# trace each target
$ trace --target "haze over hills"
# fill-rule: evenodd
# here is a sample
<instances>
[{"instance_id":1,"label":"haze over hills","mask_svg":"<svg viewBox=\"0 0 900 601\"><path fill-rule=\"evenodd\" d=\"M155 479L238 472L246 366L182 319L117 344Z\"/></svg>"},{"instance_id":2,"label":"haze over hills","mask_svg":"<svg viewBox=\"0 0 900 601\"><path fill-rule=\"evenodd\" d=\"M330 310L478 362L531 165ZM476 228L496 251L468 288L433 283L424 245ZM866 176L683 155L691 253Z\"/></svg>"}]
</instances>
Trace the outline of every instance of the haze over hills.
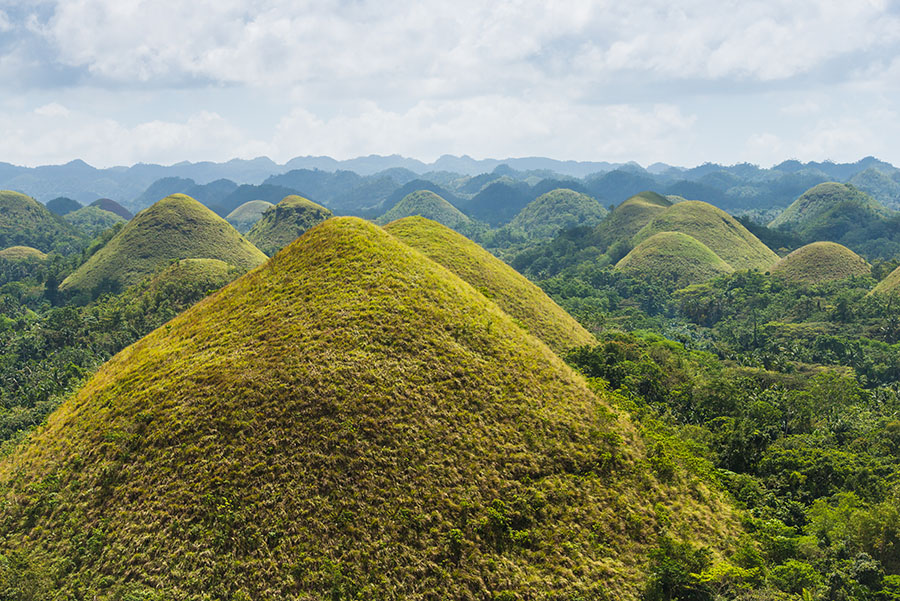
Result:
<instances>
[{"instance_id":1,"label":"haze over hills","mask_svg":"<svg viewBox=\"0 0 900 601\"><path fill-rule=\"evenodd\" d=\"M36 593L112 598L138 597L300 599L326 591L375 597L488 598L500 595L547 599L563 596L638 598L645 577L640 568L659 528L685 532L713 548L738 531L732 511L716 494L686 474L658 478L632 424L591 391L560 359L469 284L373 225L341 217L323 223L266 263L116 356L49 419L47 426L0 463L3 499L4 552L14 549L28 573L41 575L31 584ZM96 533L92 544L81 545L82 533Z\"/></svg>"},{"instance_id":2,"label":"haze over hills","mask_svg":"<svg viewBox=\"0 0 900 601\"><path fill-rule=\"evenodd\" d=\"M275 205L266 210L261 217L252 227L247 234L247 238L266 254L270 256L300 236L309 229L333 216L331 211L305 198L295 195L287 195Z\"/></svg>"},{"instance_id":3,"label":"haze over hills","mask_svg":"<svg viewBox=\"0 0 900 601\"><path fill-rule=\"evenodd\" d=\"M266 258L264 254L235 230L231 225L195 200L182 194L177 194L165 198L140 213L106 244L61 283L60 290L70 292L77 291L93 293L100 289L123 290L157 271L169 261L188 258L210 258L222 260L242 270L248 270L264 262Z\"/></svg>"}]
</instances>

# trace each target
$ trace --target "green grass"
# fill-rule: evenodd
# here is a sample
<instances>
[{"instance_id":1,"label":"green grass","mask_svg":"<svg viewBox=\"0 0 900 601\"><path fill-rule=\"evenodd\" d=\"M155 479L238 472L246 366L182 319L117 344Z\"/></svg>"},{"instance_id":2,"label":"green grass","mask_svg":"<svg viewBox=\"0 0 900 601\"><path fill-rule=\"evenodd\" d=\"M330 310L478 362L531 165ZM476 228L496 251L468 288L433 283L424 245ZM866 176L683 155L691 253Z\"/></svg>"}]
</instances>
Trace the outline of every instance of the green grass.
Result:
<instances>
[{"instance_id":1,"label":"green grass","mask_svg":"<svg viewBox=\"0 0 900 601\"><path fill-rule=\"evenodd\" d=\"M0 463L0 544L5 574L29 583L36 598L182 599L638 599L647 555L663 529L718 548L738 531L730 509L713 492L673 463L660 479L633 426L552 352L471 285L377 227L355 218L336 218L319 225L267 262L114 357L28 441Z\"/></svg>"},{"instance_id":2,"label":"green grass","mask_svg":"<svg viewBox=\"0 0 900 601\"><path fill-rule=\"evenodd\" d=\"M407 195L377 220L378 224L384 224L410 216L420 216L435 221L457 231L473 224L472 220L443 198L432 191L426 190L420 190Z\"/></svg>"},{"instance_id":3,"label":"green grass","mask_svg":"<svg viewBox=\"0 0 900 601\"><path fill-rule=\"evenodd\" d=\"M721 274L733 272L734 269L706 246L691 236L678 232L660 232L648 238L642 242L617 263L616 268L633 276L651 281L670 289L680 289L692 284L705 282Z\"/></svg>"},{"instance_id":4,"label":"green grass","mask_svg":"<svg viewBox=\"0 0 900 601\"><path fill-rule=\"evenodd\" d=\"M96 236L103 231L113 226L118 223L126 221L123 217L112 212L99 208L98 206L90 205L64 215L63 219L88 236L92 238Z\"/></svg>"},{"instance_id":5,"label":"green grass","mask_svg":"<svg viewBox=\"0 0 900 601\"><path fill-rule=\"evenodd\" d=\"M812 284L845 279L853 276L870 275L871 267L863 258L844 246L831 242L824 241L808 244L794 251L782 259L772 267L771 273L791 282Z\"/></svg>"},{"instance_id":6,"label":"green grass","mask_svg":"<svg viewBox=\"0 0 900 601\"><path fill-rule=\"evenodd\" d=\"M673 204L666 197L650 191L635 195L619 205L595 228L594 235L600 247L605 248L617 242L628 242L646 225L658 214Z\"/></svg>"},{"instance_id":7,"label":"green grass","mask_svg":"<svg viewBox=\"0 0 900 601\"><path fill-rule=\"evenodd\" d=\"M530 239L552 238L561 230L579 226L594 226L601 222L608 212L600 202L584 194L568 189L560 188L546 193L531 202L506 226L515 231L521 231Z\"/></svg>"},{"instance_id":8,"label":"green grass","mask_svg":"<svg viewBox=\"0 0 900 601\"><path fill-rule=\"evenodd\" d=\"M532 333L558 352L582 345L597 343L595 338L539 288L513 269L472 241L440 224L422 217L408 217L388 224L384 228L392 235L445 267L493 300L502 309L516 319Z\"/></svg>"},{"instance_id":9,"label":"green grass","mask_svg":"<svg viewBox=\"0 0 900 601\"><path fill-rule=\"evenodd\" d=\"M261 200L253 200L242 204L233 211L227 215L226 220L242 234L246 234L262 217L263 213L276 205L267 201Z\"/></svg>"},{"instance_id":10,"label":"green grass","mask_svg":"<svg viewBox=\"0 0 900 601\"><path fill-rule=\"evenodd\" d=\"M265 211L260 219L255 223L247 234L247 238L265 253L270 256L296 239L312 227L324 221L332 216L332 211L307 199L296 195L290 195Z\"/></svg>"},{"instance_id":11,"label":"green grass","mask_svg":"<svg viewBox=\"0 0 900 601\"><path fill-rule=\"evenodd\" d=\"M900 267L898 267L889 274L877 284L869 294L897 294L900 290Z\"/></svg>"},{"instance_id":12,"label":"green grass","mask_svg":"<svg viewBox=\"0 0 900 601\"><path fill-rule=\"evenodd\" d=\"M192 198L182 194L167 197L141 212L102 248L62 282L60 289L67 291L92 291L100 287L122 290L155 273L170 261L187 258L212 258L221 260L245 271L266 261L266 256L224 220Z\"/></svg>"},{"instance_id":13,"label":"green grass","mask_svg":"<svg viewBox=\"0 0 900 601\"><path fill-rule=\"evenodd\" d=\"M56 250L66 254L79 250L86 242L86 238L60 217L50 212L46 207L30 197L13 191L0 191L0 248L7 248L13 246L29 246L44 252Z\"/></svg>"},{"instance_id":14,"label":"green grass","mask_svg":"<svg viewBox=\"0 0 900 601\"><path fill-rule=\"evenodd\" d=\"M659 213L633 237L633 244L637 245L659 232L680 232L691 236L706 246L718 256L736 270L754 269L765 272L778 261L779 257L770 249L731 216L714 206L700 201L684 201L675 204Z\"/></svg>"},{"instance_id":15,"label":"green grass","mask_svg":"<svg viewBox=\"0 0 900 601\"><path fill-rule=\"evenodd\" d=\"M827 182L818 185L805 192L778 216L770 222L769 227L788 227L801 233L805 231L823 227L822 221L828 219L828 213L836 207L853 207L877 217L888 217L892 212L867 194L849 185L832 182Z\"/></svg>"},{"instance_id":16,"label":"green grass","mask_svg":"<svg viewBox=\"0 0 900 601\"><path fill-rule=\"evenodd\" d=\"M11 260L30 260L28 259L44 260L47 258L47 254L40 251L41 250L26 246L14 246L0 250L0 258Z\"/></svg>"}]
</instances>

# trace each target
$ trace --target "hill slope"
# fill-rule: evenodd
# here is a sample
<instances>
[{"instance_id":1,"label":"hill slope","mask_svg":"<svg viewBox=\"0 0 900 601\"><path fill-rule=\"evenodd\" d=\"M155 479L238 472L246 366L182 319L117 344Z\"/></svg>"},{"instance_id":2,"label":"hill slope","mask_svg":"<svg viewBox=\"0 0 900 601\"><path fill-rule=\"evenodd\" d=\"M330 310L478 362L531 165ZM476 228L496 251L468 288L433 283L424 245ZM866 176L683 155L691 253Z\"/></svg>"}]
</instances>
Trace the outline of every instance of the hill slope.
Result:
<instances>
[{"instance_id":1,"label":"hill slope","mask_svg":"<svg viewBox=\"0 0 900 601\"><path fill-rule=\"evenodd\" d=\"M376 221L382 225L405 217L420 216L439 223L456 230L472 224L472 220L442 197L429 190L419 190L407 195Z\"/></svg>"},{"instance_id":2,"label":"hill slope","mask_svg":"<svg viewBox=\"0 0 900 601\"><path fill-rule=\"evenodd\" d=\"M822 241L806 245L794 251L782 259L771 268L771 273L793 282L816 283L843 279L857 275L867 275L871 273L871 268L865 260L851 250L842 245L826 241Z\"/></svg>"},{"instance_id":3,"label":"hill slope","mask_svg":"<svg viewBox=\"0 0 900 601\"><path fill-rule=\"evenodd\" d=\"M288 195L277 204L265 211L260 219L255 223L247 234L247 238L265 253L270 256L300 236L312 227L332 217L332 211L305 198L295 195Z\"/></svg>"},{"instance_id":4,"label":"hill slope","mask_svg":"<svg viewBox=\"0 0 900 601\"><path fill-rule=\"evenodd\" d=\"M859 210L876 217L885 217L889 215L890 211L867 194L849 185L832 182L827 182L818 185L808 190L798 198L777 217L770 222L769 227L787 227L803 233L814 228L822 227L825 219L830 212L836 209L847 210L851 209Z\"/></svg>"},{"instance_id":5,"label":"hill slope","mask_svg":"<svg viewBox=\"0 0 900 601\"><path fill-rule=\"evenodd\" d=\"M66 197L57 197L45 203L46 208L54 214L59 216L63 216L79 209L83 206L76 200Z\"/></svg>"},{"instance_id":6,"label":"hill slope","mask_svg":"<svg viewBox=\"0 0 900 601\"><path fill-rule=\"evenodd\" d=\"M24 246L14 246L0 250L0 258L16 261L32 260L45 260L48 255L35 248Z\"/></svg>"},{"instance_id":7,"label":"hill slope","mask_svg":"<svg viewBox=\"0 0 900 601\"><path fill-rule=\"evenodd\" d=\"M123 289L154 273L171 260L190 258L216 258L246 271L266 261L265 255L237 232L224 220L190 197L180 194L167 197L141 212L102 248L61 283L60 290L93 291L99 287L112 290Z\"/></svg>"},{"instance_id":8,"label":"hill slope","mask_svg":"<svg viewBox=\"0 0 900 601\"><path fill-rule=\"evenodd\" d=\"M653 217L673 205L666 197L656 193L647 191L633 196L614 208L612 212L595 228L593 236L598 246L604 249L617 242L628 241L653 219Z\"/></svg>"},{"instance_id":9,"label":"hill slope","mask_svg":"<svg viewBox=\"0 0 900 601\"><path fill-rule=\"evenodd\" d=\"M714 206L700 201L684 201L673 205L657 215L635 235L632 242L636 245L660 232L679 232L689 235L705 245L718 256L736 270L753 269L765 271L780 259L777 255L731 216Z\"/></svg>"},{"instance_id":10,"label":"hill slope","mask_svg":"<svg viewBox=\"0 0 900 601\"><path fill-rule=\"evenodd\" d=\"M734 271L732 267L718 256L705 245L689 235L679 232L660 232L644 240L617 263L616 268L636 277L643 278L674 289L682 288L694 283L701 283L722 274Z\"/></svg>"},{"instance_id":11,"label":"hill slope","mask_svg":"<svg viewBox=\"0 0 900 601\"><path fill-rule=\"evenodd\" d=\"M119 223L126 221L124 218L117 214L98 207L94 205L90 205L66 214L63 218L65 220L76 228L92 238L101 232Z\"/></svg>"},{"instance_id":12,"label":"hill slope","mask_svg":"<svg viewBox=\"0 0 900 601\"><path fill-rule=\"evenodd\" d=\"M31 246L45 253L55 249L67 253L77 250L84 244L84 237L60 217L50 212L46 207L30 197L13 191L0 191L0 248L15 246Z\"/></svg>"},{"instance_id":13,"label":"hill slope","mask_svg":"<svg viewBox=\"0 0 900 601\"><path fill-rule=\"evenodd\" d=\"M601 203L587 195L569 189L559 188L543 194L526 206L509 224L509 228L522 231L530 238L551 238L561 230L579 226L594 226L601 222L608 212Z\"/></svg>"},{"instance_id":14,"label":"hill slope","mask_svg":"<svg viewBox=\"0 0 900 601\"><path fill-rule=\"evenodd\" d=\"M125 220L130 220L135 216L120 204L112 199L106 198L101 198L96 200L89 205L115 214L121 217Z\"/></svg>"},{"instance_id":15,"label":"hill slope","mask_svg":"<svg viewBox=\"0 0 900 601\"><path fill-rule=\"evenodd\" d=\"M242 234L246 234L252 227L256 223L261 219L264 212L275 206L273 203L261 200L252 200L243 204L227 215L226 220Z\"/></svg>"},{"instance_id":16,"label":"hill slope","mask_svg":"<svg viewBox=\"0 0 900 601\"><path fill-rule=\"evenodd\" d=\"M491 299L502 309L518 320L533 334L558 352L582 345L596 343L595 338L539 288L513 269L475 243L447 227L421 217L409 217L384 226L389 233L448 269Z\"/></svg>"},{"instance_id":17,"label":"hill slope","mask_svg":"<svg viewBox=\"0 0 900 601\"><path fill-rule=\"evenodd\" d=\"M869 294L897 294L900 290L900 267L895 269L876 285Z\"/></svg>"},{"instance_id":18,"label":"hill slope","mask_svg":"<svg viewBox=\"0 0 900 601\"><path fill-rule=\"evenodd\" d=\"M638 598L646 555L666 520L673 532L689 532L698 543L718 544L731 525L727 508L699 484L659 483L628 421L613 414L558 357L462 280L373 225L341 217L320 225L269 261L114 357L21 448L0 462L2 553L15 549L15 574L36 575L30 586L41 599L43 584L59 598L114 599L274 599L363 598L479 599Z\"/></svg>"}]
</instances>

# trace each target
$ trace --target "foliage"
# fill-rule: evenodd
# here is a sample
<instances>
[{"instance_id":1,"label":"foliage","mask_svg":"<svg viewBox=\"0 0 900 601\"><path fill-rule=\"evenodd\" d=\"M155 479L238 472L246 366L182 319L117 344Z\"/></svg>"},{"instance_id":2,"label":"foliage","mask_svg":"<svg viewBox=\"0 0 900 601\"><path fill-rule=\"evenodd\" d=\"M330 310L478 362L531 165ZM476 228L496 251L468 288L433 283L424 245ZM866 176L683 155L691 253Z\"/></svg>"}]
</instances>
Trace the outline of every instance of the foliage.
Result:
<instances>
[{"instance_id":1,"label":"foliage","mask_svg":"<svg viewBox=\"0 0 900 601\"><path fill-rule=\"evenodd\" d=\"M15 246L26 246L35 248L45 253L56 251L62 254L69 254L80 251L86 242L86 238L60 217L52 213L45 207L32 198L16 192L8 191L0 191L0 249Z\"/></svg>"},{"instance_id":2,"label":"foliage","mask_svg":"<svg viewBox=\"0 0 900 601\"><path fill-rule=\"evenodd\" d=\"M271 207L265 211L260 219L255 223L247 234L247 238L261 250L268 255L272 255L311 228L332 216L331 211L305 198L294 195L290 195L283 198L278 204Z\"/></svg>"}]
</instances>

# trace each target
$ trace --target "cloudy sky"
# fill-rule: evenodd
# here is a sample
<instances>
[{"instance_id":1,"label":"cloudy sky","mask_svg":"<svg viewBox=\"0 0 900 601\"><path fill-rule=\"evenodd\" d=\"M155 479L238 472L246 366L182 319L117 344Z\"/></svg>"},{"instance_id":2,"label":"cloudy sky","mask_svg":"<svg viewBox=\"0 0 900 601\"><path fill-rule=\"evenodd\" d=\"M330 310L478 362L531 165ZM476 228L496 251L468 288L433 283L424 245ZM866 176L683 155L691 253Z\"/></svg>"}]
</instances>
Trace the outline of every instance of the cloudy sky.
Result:
<instances>
[{"instance_id":1,"label":"cloudy sky","mask_svg":"<svg viewBox=\"0 0 900 601\"><path fill-rule=\"evenodd\" d=\"M785 159L853 161L870 154L900 165L900 0L788 0L498 1L238 0L0 0L0 129L3 139L0 161L36 165L81 158L97 166L268 156L281 163L295 156L327 154L337 158L396 153L430 161L445 153L487 157L544 156L561 159L656 162L684 165L749 161L767 166Z\"/></svg>"}]
</instances>

